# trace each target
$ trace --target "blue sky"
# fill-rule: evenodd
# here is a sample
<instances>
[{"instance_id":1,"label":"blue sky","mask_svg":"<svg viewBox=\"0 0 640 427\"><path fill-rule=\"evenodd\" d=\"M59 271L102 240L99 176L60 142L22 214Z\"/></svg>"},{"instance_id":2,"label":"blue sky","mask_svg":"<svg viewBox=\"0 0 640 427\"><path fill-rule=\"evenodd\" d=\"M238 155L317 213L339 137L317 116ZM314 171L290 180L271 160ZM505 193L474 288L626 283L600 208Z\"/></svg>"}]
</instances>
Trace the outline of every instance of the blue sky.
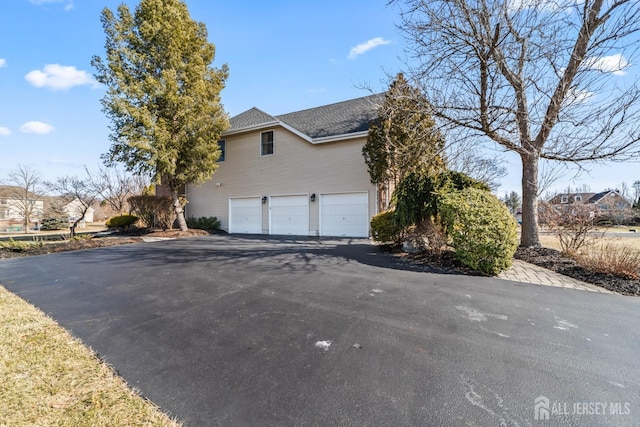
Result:
<instances>
[{"instance_id":1,"label":"blue sky","mask_svg":"<svg viewBox=\"0 0 640 427\"><path fill-rule=\"evenodd\" d=\"M223 105L231 116L255 106L271 114L280 114L368 95L360 86L367 85L380 92L385 89L388 74L394 74L403 69L404 41L395 24L398 20L397 9L386 6L386 0L313 1L281 0L266 2L203 0L187 0L192 18L205 23L217 51L214 65L229 64L230 76L222 95ZM100 22L100 12L105 6L115 11L121 0L4 0L0 17L0 181L20 163L37 169L45 179L52 180L59 176L82 174L83 164L92 169L98 166L100 155L109 149L108 122L101 110L100 100L104 92L93 80L90 60L93 55L103 56L105 37ZM594 167L591 175L583 175L573 182L570 175L555 185L559 188L586 182L594 190L640 179L640 163ZM510 173L503 181L498 193L520 189L520 171L517 157L505 156ZM125 1L133 11L138 1Z\"/></svg>"}]
</instances>

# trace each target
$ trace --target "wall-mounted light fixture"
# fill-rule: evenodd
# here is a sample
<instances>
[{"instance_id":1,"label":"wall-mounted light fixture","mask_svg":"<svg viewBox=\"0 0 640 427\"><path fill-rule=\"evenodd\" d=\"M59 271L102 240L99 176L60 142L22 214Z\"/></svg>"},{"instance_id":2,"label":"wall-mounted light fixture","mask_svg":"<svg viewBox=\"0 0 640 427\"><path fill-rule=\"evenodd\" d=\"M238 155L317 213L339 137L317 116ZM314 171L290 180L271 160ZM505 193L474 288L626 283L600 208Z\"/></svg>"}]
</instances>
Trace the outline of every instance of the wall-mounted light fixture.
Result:
<instances>
[{"instance_id":1,"label":"wall-mounted light fixture","mask_svg":"<svg viewBox=\"0 0 640 427\"><path fill-rule=\"evenodd\" d=\"M313 192L310 196L310 200L311 202L315 202L316 198L316 194L314 193Z\"/></svg>"},{"instance_id":2,"label":"wall-mounted light fixture","mask_svg":"<svg viewBox=\"0 0 640 427\"><path fill-rule=\"evenodd\" d=\"M263 196L262 199L262 203L264 204L266 203L268 199L267 196Z\"/></svg>"}]
</instances>

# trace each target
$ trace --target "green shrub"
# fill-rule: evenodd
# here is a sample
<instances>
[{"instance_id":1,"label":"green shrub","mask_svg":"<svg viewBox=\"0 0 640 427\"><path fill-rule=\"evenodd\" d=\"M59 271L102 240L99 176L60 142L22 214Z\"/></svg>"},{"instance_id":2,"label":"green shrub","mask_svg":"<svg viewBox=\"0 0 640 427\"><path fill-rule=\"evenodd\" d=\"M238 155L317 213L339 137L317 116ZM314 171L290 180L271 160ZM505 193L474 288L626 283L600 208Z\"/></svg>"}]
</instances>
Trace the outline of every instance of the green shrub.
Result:
<instances>
[{"instance_id":1,"label":"green shrub","mask_svg":"<svg viewBox=\"0 0 640 427\"><path fill-rule=\"evenodd\" d=\"M456 258L465 265L487 275L495 275L511 266L512 259L518 245L517 234L517 226L515 220L506 207L499 199L489 192L473 188L467 188L460 191L453 191L441 196L439 202L440 219L444 229L452 242Z\"/></svg>"},{"instance_id":2,"label":"green shrub","mask_svg":"<svg viewBox=\"0 0 640 427\"><path fill-rule=\"evenodd\" d=\"M65 229L69 227L69 222L67 218L46 218L41 221L41 230L56 230Z\"/></svg>"},{"instance_id":3,"label":"green shrub","mask_svg":"<svg viewBox=\"0 0 640 427\"><path fill-rule=\"evenodd\" d=\"M131 226L138 221L138 217L133 215L125 214L123 215L115 216L107 220L105 224L109 229L115 229L123 231L127 231L129 228Z\"/></svg>"},{"instance_id":4,"label":"green shrub","mask_svg":"<svg viewBox=\"0 0 640 427\"><path fill-rule=\"evenodd\" d=\"M210 231L215 231L220 229L221 223L216 217L199 217L197 218L191 217L186 218L188 228L195 229L200 229Z\"/></svg>"},{"instance_id":5,"label":"green shrub","mask_svg":"<svg viewBox=\"0 0 640 427\"><path fill-rule=\"evenodd\" d=\"M22 252L26 250L33 245L29 243L24 241L17 241L10 237L8 241L0 241L0 248L4 248L13 252Z\"/></svg>"},{"instance_id":6,"label":"green shrub","mask_svg":"<svg viewBox=\"0 0 640 427\"><path fill-rule=\"evenodd\" d=\"M396 221L405 228L435 219L438 215L440 196L453 191L458 191L467 188L474 188L489 191L487 184L472 178L462 173L448 170L434 175L413 172L405 176L398 184L393 195L393 201L395 205Z\"/></svg>"},{"instance_id":7,"label":"green shrub","mask_svg":"<svg viewBox=\"0 0 640 427\"><path fill-rule=\"evenodd\" d=\"M371 220L370 226L371 228L371 233L374 240L380 243L395 245L399 245L402 238L402 228L397 225L395 218L394 211L392 210L387 210L375 215Z\"/></svg>"}]
</instances>

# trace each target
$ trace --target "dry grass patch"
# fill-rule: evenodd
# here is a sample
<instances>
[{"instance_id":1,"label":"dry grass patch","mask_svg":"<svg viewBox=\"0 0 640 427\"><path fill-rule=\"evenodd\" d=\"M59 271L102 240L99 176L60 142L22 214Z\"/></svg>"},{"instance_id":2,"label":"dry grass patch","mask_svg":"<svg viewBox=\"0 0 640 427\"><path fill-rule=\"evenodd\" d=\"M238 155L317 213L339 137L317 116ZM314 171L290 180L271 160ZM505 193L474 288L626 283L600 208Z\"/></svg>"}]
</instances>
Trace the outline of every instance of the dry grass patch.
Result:
<instances>
[{"instance_id":1,"label":"dry grass patch","mask_svg":"<svg viewBox=\"0 0 640 427\"><path fill-rule=\"evenodd\" d=\"M0 286L0 426L180 426L150 402L144 399L128 388L125 382L78 340L40 311Z\"/></svg>"},{"instance_id":2,"label":"dry grass patch","mask_svg":"<svg viewBox=\"0 0 640 427\"><path fill-rule=\"evenodd\" d=\"M615 233L607 233L602 237L595 239L593 243L598 243L596 246L603 246L599 243L609 244L618 247L635 249L636 250L640 250L640 237L630 236L620 236ZM540 236L541 246L561 251L560 243L554 235L548 234L541 234Z\"/></svg>"},{"instance_id":3,"label":"dry grass patch","mask_svg":"<svg viewBox=\"0 0 640 427\"><path fill-rule=\"evenodd\" d=\"M584 268L590 271L618 276L632 280L636 280L640 278L640 250L635 249L627 246L622 246L609 242L590 247L575 256L576 261Z\"/></svg>"}]
</instances>

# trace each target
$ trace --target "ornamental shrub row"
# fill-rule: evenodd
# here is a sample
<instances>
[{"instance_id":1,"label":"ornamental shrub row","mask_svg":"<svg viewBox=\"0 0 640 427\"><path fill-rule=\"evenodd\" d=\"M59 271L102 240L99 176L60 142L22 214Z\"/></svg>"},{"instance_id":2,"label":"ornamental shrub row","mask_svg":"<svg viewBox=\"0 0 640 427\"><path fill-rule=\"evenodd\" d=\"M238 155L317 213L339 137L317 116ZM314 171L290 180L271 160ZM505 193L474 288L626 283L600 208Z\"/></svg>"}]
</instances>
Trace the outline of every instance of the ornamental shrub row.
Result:
<instances>
[{"instance_id":1,"label":"ornamental shrub row","mask_svg":"<svg viewBox=\"0 0 640 427\"><path fill-rule=\"evenodd\" d=\"M371 232L374 240L386 244L399 245L407 228L422 229L419 225L427 222L439 227L444 231L448 244L453 248L456 258L465 265L487 275L494 275L510 267L517 245L517 223L504 204L492 194L486 185L458 172L448 171L434 176L427 176L414 173L410 174L399 183L393 196L395 210L385 211L373 217L371 223Z\"/></svg>"}]
</instances>

